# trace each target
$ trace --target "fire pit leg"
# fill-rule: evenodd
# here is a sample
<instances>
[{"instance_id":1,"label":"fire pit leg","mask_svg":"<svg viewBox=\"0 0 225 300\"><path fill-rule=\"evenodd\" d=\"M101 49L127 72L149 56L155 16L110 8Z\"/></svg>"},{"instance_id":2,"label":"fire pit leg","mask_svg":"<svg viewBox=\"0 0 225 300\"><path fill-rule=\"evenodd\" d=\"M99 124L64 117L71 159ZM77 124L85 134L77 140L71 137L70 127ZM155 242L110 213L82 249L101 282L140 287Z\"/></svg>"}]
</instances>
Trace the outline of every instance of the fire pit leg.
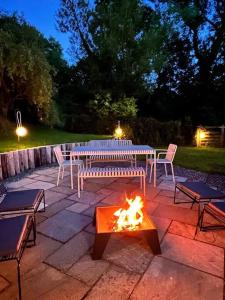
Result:
<instances>
[{"instance_id":1,"label":"fire pit leg","mask_svg":"<svg viewBox=\"0 0 225 300\"><path fill-rule=\"evenodd\" d=\"M144 231L144 234L149 245L154 255L158 255L161 254L161 250L159 241L158 236L157 230L156 229L154 230L148 230Z\"/></svg>"},{"instance_id":2,"label":"fire pit leg","mask_svg":"<svg viewBox=\"0 0 225 300\"><path fill-rule=\"evenodd\" d=\"M95 238L94 246L93 248L92 259L95 260L101 259L102 256L107 244L111 234L109 233L96 233Z\"/></svg>"}]
</instances>

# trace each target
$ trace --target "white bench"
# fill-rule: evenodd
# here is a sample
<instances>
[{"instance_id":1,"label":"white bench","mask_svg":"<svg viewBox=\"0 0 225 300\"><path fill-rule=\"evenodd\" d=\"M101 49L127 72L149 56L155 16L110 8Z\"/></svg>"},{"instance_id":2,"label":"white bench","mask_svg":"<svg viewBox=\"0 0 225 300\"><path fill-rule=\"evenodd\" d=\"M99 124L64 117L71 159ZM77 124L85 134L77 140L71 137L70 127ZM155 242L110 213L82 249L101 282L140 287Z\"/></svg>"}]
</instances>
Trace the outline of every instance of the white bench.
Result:
<instances>
[{"instance_id":1,"label":"white bench","mask_svg":"<svg viewBox=\"0 0 225 300\"><path fill-rule=\"evenodd\" d=\"M87 166L90 168L92 163L101 162L109 162L113 161L113 162L117 161L119 162L123 161L127 161L131 163L131 167L136 166L136 157L135 155L127 154L116 154L114 155L92 155L87 158L86 161ZM107 140L92 140L87 143L88 146L103 148L105 147L110 148L114 147L127 146L132 145L132 141L130 140L117 140L109 139Z\"/></svg>"},{"instance_id":2,"label":"white bench","mask_svg":"<svg viewBox=\"0 0 225 300\"><path fill-rule=\"evenodd\" d=\"M114 168L84 168L78 171L78 198L80 198L80 190L83 190L83 183L84 179L89 178L103 178L122 177L140 177L140 187L143 188L143 193L145 196L145 180L146 174L144 168L140 167L136 167L120 168L112 167Z\"/></svg>"}]
</instances>

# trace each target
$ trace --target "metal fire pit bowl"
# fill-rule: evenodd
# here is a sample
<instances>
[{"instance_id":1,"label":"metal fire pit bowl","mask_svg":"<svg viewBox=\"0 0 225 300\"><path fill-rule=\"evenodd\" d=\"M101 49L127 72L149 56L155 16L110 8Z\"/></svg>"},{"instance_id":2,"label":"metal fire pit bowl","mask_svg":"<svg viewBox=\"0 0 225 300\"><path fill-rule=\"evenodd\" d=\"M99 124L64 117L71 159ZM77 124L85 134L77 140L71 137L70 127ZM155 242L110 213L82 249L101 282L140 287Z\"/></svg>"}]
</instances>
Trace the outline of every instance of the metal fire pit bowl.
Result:
<instances>
[{"instance_id":1,"label":"metal fire pit bowl","mask_svg":"<svg viewBox=\"0 0 225 300\"><path fill-rule=\"evenodd\" d=\"M126 230L118 231L114 231L113 215L121 206L107 206L105 207L96 207L93 223L96 227L95 241L93 249L92 258L95 260L101 259L101 258L109 240L111 233L117 234L118 233L126 233L137 232L141 234L145 237L154 255L161 254L161 250L158 237L158 233L156 228L153 222L144 210L143 213L143 222L138 226L136 230L132 231Z\"/></svg>"}]
</instances>

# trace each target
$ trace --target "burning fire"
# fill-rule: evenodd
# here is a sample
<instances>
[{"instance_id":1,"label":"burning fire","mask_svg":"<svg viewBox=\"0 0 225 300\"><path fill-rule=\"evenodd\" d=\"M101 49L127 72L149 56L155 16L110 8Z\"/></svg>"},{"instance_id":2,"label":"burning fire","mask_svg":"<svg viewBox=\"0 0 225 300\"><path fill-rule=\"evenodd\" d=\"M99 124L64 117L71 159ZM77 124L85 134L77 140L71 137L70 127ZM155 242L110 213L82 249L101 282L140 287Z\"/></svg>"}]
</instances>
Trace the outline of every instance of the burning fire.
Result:
<instances>
[{"instance_id":1,"label":"burning fire","mask_svg":"<svg viewBox=\"0 0 225 300\"><path fill-rule=\"evenodd\" d=\"M113 230L116 231L128 230L130 231L135 230L137 226L138 226L142 223L143 219L143 214L142 209L144 205L144 204L141 197L136 195L134 199L130 199L126 198L126 200L128 204L129 205L127 209L125 209L121 208L114 213L114 216L118 218L115 223Z\"/></svg>"}]
</instances>

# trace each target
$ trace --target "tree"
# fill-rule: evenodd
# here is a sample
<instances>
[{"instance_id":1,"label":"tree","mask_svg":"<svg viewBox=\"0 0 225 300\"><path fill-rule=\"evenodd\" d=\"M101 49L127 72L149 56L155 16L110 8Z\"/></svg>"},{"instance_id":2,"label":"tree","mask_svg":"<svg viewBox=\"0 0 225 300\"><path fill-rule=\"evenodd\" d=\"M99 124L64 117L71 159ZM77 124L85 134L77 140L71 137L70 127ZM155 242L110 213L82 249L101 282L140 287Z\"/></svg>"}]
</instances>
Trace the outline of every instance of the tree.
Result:
<instances>
[{"instance_id":1,"label":"tree","mask_svg":"<svg viewBox=\"0 0 225 300\"><path fill-rule=\"evenodd\" d=\"M181 102L186 109L186 115L191 116L193 120L197 123L201 122L206 123L217 123L224 122L225 114L221 112L221 106L223 106L225 73L224 65L225 33L225 2L213 0L191 0L185 1L171 0L169 1L160 1L163 5L168 17L173 24L173 28L177 33L176 43L171 42L175 45L170 56L170 63L173 65L171 78L175 79L173 87L173 92L175 91ZM186 51L176 52L176 46L183 42ZM182 59L184 63L181 67L177 62Z\"/></svg>"},{"instance_id":2,"label":"tree","mask_svg":"<svg viewBox=\"0 0 225 300\"><path fill-rule=\"evenodd\" d=\"M89 66L86 74L89 85L94 92L96 94L102 91L109 92L112 96L112 98L115 102L125 96L138 98L144 89L146 89L145 81L152 71L159 70L162 66L165 59L165 54L162 49L166 36L166 26L161 26L160 22L160 18L154 10L147 6L141 1L133 0L115 1L98 1L92 2L72 0L61 0L61 6L58 12L58 20L59 28L64 32L71 32L71 37L72 49L78 61L78 67L81 66L84 71L85 64Z\"/></svg>"},{"instance_id":3,"label":"tree","mask_svg":"<svg viewBox=\"0 0 225 300\"><path fill-rule=\"evenodd\" d=\"M24 101L29 105L35 108L39 118L43 119L47 119L49 110L52 104L52 90L51 67L46 57L44 49L46 44L46 40L35 28L31 26L22 18L16 15L9 16L4 14L0 14L0 113L4 118L8 117L10 111L14 111L16 102Z\"/></svg>"}]
</instances>

